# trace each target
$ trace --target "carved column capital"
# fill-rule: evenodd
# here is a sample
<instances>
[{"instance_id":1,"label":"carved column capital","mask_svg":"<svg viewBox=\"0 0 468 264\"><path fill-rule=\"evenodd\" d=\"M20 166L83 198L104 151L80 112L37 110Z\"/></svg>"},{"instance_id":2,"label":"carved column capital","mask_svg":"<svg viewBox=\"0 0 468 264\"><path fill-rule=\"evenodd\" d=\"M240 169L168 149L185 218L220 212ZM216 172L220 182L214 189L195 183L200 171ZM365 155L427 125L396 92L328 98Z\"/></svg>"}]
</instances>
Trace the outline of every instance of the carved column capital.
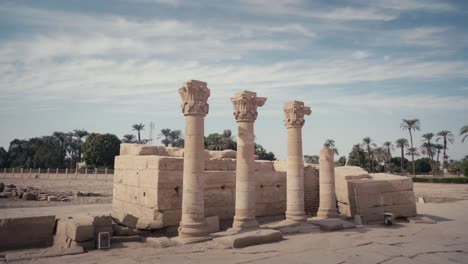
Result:
<instances>
[{"instance_id":1,"label":"carved column capital","mask_svg":"<svg viewBox=\"0 0 468 264\"><path fill-rule=\"evenodd\" d=\"M183 86L178 90L182 100L181 108L184 115L202 115L204 116L208 114L209 109L209 105L207 102L208 98L210 95L210 91L207 86L207 83L205 82L195 80L191 80L183 84Z\"/></svg>"},{"instance_id":2,"label":"carved column capital","mask_svg":"<svg viewBox=\"0 0 468 264\"><path fill-rule=\"evenodd\" d=\"M297 101L291 101L286 103L283 109L284 111L284 122L286 127L289 128L297 127L301 127L303 126L305 121L304 116L305 115L310 115L312 112L310 108L311 107L306 107L303 102Z\"/></svg>"},{"instance_id":3,"label":"carved column capital","mask_svg":"<svg viewBox=\"0 0 468 264\"><path fill-rule=\"evenodd\" d=\"M256 92L245 91L235 93L231 100L233 104L234 116L237 122L254 122L258 116L257 107L260 107L264 105L267 99L268 98L262 97L257 97Z\"/></svg>"}]
</instances>

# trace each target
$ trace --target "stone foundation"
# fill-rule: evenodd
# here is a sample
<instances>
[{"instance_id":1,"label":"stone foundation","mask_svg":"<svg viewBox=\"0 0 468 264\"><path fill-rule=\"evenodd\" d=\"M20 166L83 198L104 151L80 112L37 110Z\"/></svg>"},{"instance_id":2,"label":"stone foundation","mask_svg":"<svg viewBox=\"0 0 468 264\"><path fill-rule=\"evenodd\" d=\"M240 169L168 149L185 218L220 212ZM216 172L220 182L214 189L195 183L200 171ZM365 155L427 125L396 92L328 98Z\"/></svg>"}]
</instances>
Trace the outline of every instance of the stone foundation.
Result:
<instances>
[{"instance_id":1,"label":"stone foundation","mask_svg":"<svg viewBox=\"0 0 468 264\"><path fill-rule=\"evenodd\" d=\"M183 149L131 144L122 144L120 154L115 160L112 215L119 221L129 226L144 229L152 229L179 225L181 219L183 164ZM230 220L234 217L235 193L236 161L233 157L233 151L205 151L205 216L219 216L220 220ZM286 210L286 161L255 161L256 193L256 216L264 216L283 215ZM304 169L305 205L306 213L315 214L318 207L318 174L316 168L307 164Z\"/></svg>"}]
</instances>

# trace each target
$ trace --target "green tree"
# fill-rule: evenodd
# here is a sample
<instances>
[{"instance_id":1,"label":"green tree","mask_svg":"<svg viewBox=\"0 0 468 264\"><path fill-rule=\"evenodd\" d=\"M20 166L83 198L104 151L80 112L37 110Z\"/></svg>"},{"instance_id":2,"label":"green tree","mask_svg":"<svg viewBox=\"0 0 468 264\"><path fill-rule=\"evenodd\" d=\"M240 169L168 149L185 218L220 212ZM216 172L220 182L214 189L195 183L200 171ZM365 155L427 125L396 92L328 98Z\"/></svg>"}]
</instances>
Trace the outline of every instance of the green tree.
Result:
<instances>
[{"instance_id":1,"label":"green tree","mask_svg":"<svg viewBox=\"0 0 468 264\"><path fill-rule=\"evenodd\" d=\"M468 125L464 126L460 129L460 136L463 136L462 140L462 144L468 136Z\"/></svg>"},{"instance_id":2,"label":"green tree","mask_svg":"<svg viewBox=\"0 0 468 264\"><path fill-rule=\"evenodd\" d=\"M434 135L433 133L426 133L422 135L422 136L425 142L421 145L421 151L425 151L431 161L431 164L432 170L434 174L436 173L435 169L434 158L434 154L435 150L433 145L432 142Z\"/></svg>"},{"instance_id":3,"label":"green tree","mask_svg":"<svg viewBox=\"0 0 468 264\"><path fill-rule=\"evenodd\" d=\"M338 149L335 146L335 140L331 139L327 139L324 143L323 145L324 149L330 149L334 150L335 154L338 155L339 155Z\"/></svg>"},{"instance_id":4,"label":"green tree","mask_svg":"<svg viewBox=\"0 0 468 264\"><path fill-rule=\"evenodd\" d=\"M82 160L83 141L83 138L89 135L89 134L86 130L82 129L75 129L74 131L74 135L77 139L79 144L79 153L78 151L79 162L83 161Z\"/></svg>"},{"instance_id":5,"label":"green tree","mask_svg":"<svg viewBox=\"0 0 468 264\"><path fill-rule=\"evenodd\" d=\"M205 148L211 150L217 150L217 151L229 149L234 150L238 149L237 148L237 144L234 139L233 139L231 130L224 130L222 134L216 133L209 134L205 139Z\"/></svg>"},{"instance_id":6,"label":"green tree","mask_svg":"<svg viewBox=\"0 0 468 264\"><path fill-rule=\"evenodd\" d=\"M448 157L446 153L448 143L453 144L454 142L454 136L451 131L445 130L441 130L443 131L438 132L436 141L442 140L443 142L443 163L442 174L445 169L447 169L448 163L447 158L448 160Z\"/></svg>"},{"instance_id":7,"label":"green tree","mask_svg":"<svg viewBox=\"0 0 468 264\"><path fill-rule=\"evenodd\" d=\"M304 161L305 163L314 164L319 164L319 156L317 155L304 155Z\"/></svg>"},{"instance_id":8,"label":"green tree","mask_svg":"<svg viewBox=\"0 0 468 264\"><path fill-rule=\"evenodd\" d=\"M139 124L135 124L132 126L132 130L137 132L138 143L141 143L141 139L140 134L141 131L145 129L144 128L145 126L141 123Z\"/></svg>"},{"instance_id":9,"label":"green tree","mask_svg":"<svg viewBox=\"0 0 468 264\"><path fill-rule=\"evenodd\" d=\"M255 155L257 155L259 160L269 160L273 161L277 159L276 158L273 152L268 152L262 145L255 143L254 142L254 147Z\"/></svg>"},{"instance_id":10,"label":"green tree","mask_svg":"<svg viewBox=\"0 0 468 264\"><path fill-rule=\"evenodd\" d=\"M159 134L158 138L162 138L161 142L164 146L168 147L170 143L169 137L170 135L171 129L167 128L163 128L165 129L161 129L161 133Z\"/></svg>"},{"instance_id":11,"label":"green tree","mask_svg":"<svg viewBox=\"0 0 468 264\"><path fill-rule=\"evenodd\" d=\"M184 147L184 139L181 130L171 130L169 134L169 140L172 148L173 147Z\"/></svg>"},{"instance_id":12,"label":"green tree","mask_svg":"<svg viewBox=\"0 0 468 264\"><path fill-rule=\"evenodd\" d=\"M408 130L410 137L411 148L413 149L412 153L415 153L414 148L412 135L412 131L420 130L420 123L419 119L402 119L402 124L401 122L400 127L404 130ZM416 171L415 172L414 154L411 155L412 159L413 171L413 175L415 175Z\"/></svg>"},{"instance_id":13,"label":"green tree","mask_svg":"<svg viewBox=\"0 0 468 264\"><path fill-rule=\"evenodd\" d=\"M348 159L348 165L354 166L358 166L363 168L365 167L364 165L366 161L366 158L365 151L362 149L361 144L355 144L349 154Z\"/></svg>"},{"instance_id":14,"label":"green tree","mask_svg":"<svg viewBox=\"0 0 468 264\"><path fill-rule=\"evenodd\" d=\"M346 164L346 157L344 156L342 156L338 159L337 164L339 166L345 166Z\"/></svg>"},{"instance_id":15,"label":"green tree","mask_svg":"<svg viewBox=\"0 0 468 264\"><path fill-rule=\"evenodd\" d=\"M429 158L419 158L421 159L417 159L415 162L416 173L425 174L431 172L432 167L431 164L431 159Z\"/></svg>"},{"instance_id":16,"label":"green tree","mask_svg":"<svg viewBox=\"0 0 468 264\"><path fill-rule=\"evenodd\" d=\"M131 134L126 134L123 136L122 143L136 143L136 140L135 135Z\"/></svg>"},{"instance_id":17,"label":"green tree","mask_svg":"<svg viewBox=\"0 0 468 264\"><path fill-rule=\"evenodd\" d=\"M0 147L0 168L5 168L9 167L9 153L2 147Z\"/></svg>"},{"instance_id":18,"label":"green tree","mask_svg":"<svg viewBox=\"0 0 468 264\"><path fill-rule=\"evenodd\" d=\"M394 149L393 143L389 141L385 141L387 142L384 142L383 147L382 147L385 152L385 165L389 164L392 157L391 151L395 150ZM387 165L387 169L388 171L388 167Z\"/></svg>"},{"instance_id":19,"label":"green tree","mask_svg":"<svg viewBox=\"0 0 468 264\"><path fill-rule=\"evenodd\" d=\"M372 143L372 139L369 137L365 137L362 142L363 148L367 150L368 168L369 172L374 172L375 170L373 165L372 148L377 146L374 144L376 143Z\"/></svg>"},{"instance_id":20,"label":"green tree","mask_svg":"<svg viewBox=\"0 0 468 264\"><path fill-rule=\"evenodd\" d=\"M403 138L399 138L401 139L396 140L396 146L401 149L401 169L400 167L402 175L404 172L404 168L407 166L404 166L403 161L405 160L404 156L405 154L404 150L406 149L404 148L409 146L407 139Z\"/></svg>"},{"instance_id":21,"label":"green tree","mask_svg":"<svg viewBox=\"0 0 468 264\"><path fill-rule=\"evenodd\" d=\"M114 162L115 156L119 155L120 143L121 143L118 137L112 134L99 134L91 133L86 140L85 145L85 156L84 156L87 166L102 167L114 168Z\"/></svg>"}]
</instances>

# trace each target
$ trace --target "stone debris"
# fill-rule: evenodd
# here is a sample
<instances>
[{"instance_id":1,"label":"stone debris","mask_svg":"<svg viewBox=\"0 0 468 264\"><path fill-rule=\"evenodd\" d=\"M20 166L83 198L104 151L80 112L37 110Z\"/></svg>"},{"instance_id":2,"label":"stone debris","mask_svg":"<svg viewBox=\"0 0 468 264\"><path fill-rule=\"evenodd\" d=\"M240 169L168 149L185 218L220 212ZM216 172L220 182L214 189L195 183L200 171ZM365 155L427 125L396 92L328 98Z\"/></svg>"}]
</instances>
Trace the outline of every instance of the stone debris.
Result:
<instances>
[{"instance_id":1,"label":"stone debris","mask_svg":"<svg viewBox=\"0 0 468 264\"><path fill-rule=\"evenodd\" d=\"M249 231L225 236L213 239L216 242L227 248L241 248L256 245L269 243L276 242L282 240L282 234L279 230L263 229L259 229L261 230Z\"/></svg>"},{"instance_id":2,"label":"stone debris","mask_svg":"<svg viewBox=\"0 0 468 264\"><path fill-rule=\"evenodd\" d=\"M56 232L54 238L54 247L60 249L72 247L76 245L81 246L88 250L95 249L97 238L99 232L108 232L112 235L114 230L111 216L106 214L84 214L86 215L81 215L71 218L58 220L56 228Z\"/></svg>"},{"instance_id":3,"label":"stone debris","mask_svg":"<svg viewBox=\"0 0 468 264\"><path fill-rule=\"evenodd\" d=\"M166 237L149 237L147 238L146 239L146 243L151 246L157 248L163 248L170 247L178 245L179 244L175 241Z\"/></svg>"},{"instance_id":4,"label":"stone debris","mask_svg":"<svg viewBox=\"0 0 468 264\"><path fill-rule=\"evenodd\" d=\"M25 200L37 200L37 194L33 193L25 192L27 193L23 193L22 199Z\"/></svg>"},{"instance_id":5,"label":"stone debris","mask_svg":"<svg viewBox=\"0 0 468 264\"><path fill-rule=\"evenodd\" d=\"M48 202L53 201L59 201L60 199L58 197L54 196L50 195L52 196L47 196L47 201L50 201Z\"/></svg>"},{"instance_id":6,"label":"stone debris","mask_svg":"<svg viewBox=\"0 0 468 264\"><path fill-rule=\"evenodd\" d=\"M355 224L352 223L344 220L338 219L312 219L310 222L315 225L319 226L321 230L326 231L334 231L346 229L355 228ZM383 215L382 218L383 220Z\"/></svg>"}]
</instances>

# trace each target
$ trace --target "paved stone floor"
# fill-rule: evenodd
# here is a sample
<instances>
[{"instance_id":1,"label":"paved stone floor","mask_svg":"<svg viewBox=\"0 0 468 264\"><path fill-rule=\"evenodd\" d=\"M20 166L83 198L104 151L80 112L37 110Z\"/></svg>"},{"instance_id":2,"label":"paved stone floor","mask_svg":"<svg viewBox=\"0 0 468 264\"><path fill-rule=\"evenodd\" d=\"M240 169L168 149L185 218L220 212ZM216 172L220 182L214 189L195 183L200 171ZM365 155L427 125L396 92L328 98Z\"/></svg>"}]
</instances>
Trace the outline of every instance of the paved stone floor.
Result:
<instances>
[{"instance_id":1,"label":"paved stone floor","mask_svg":"<svg viewBox=\"0 0 468 264\"><path fill-rule=\"evenodd\" d=\"M281 242L250 247L242 249L223 249L212 241L198 244L159 249L149 247L143 243L128 243L119 248L103 251L95 251L80 255L66 256L36 260L30 263L100 263L124 264L141 263L265 263L271 264L316 263L324 264L331 263L384 263L388 264L397 263L468 263L468 200L449 203L418 204L418 212L435 220L436 224L401 223L389 228L384 226L370 226L337 232L325 233L304 234L288 236Z\"/></svg>"}]
</instances>

